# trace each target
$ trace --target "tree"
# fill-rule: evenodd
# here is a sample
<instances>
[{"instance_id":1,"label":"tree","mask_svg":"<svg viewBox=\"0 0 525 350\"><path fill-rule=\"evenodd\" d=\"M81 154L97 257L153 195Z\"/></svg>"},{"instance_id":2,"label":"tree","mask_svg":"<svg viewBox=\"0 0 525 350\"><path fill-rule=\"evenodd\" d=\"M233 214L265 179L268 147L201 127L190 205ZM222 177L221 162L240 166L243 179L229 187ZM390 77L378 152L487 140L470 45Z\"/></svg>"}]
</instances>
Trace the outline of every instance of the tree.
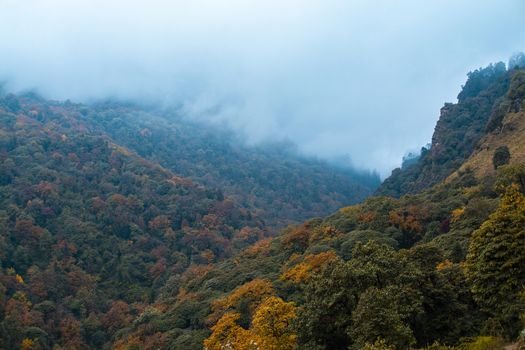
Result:
<instances>
[{"instance_id":1,"label":"tree","mask_svg":"<svg viewBox=\"0 0 525 350\"><path fill-rule=\"evenodd\" d=\"M274 294L272 283L266 280L259 279L255 279L244 284L236 289L227 296L221 299L215 301L212 305L213 313L209 318L212 322L218 318L227 311L231 310L239 313L239 322L243 327L248 327L250 320L259 304L268 297Z\"/></svg>"},{"instance_id":2,"label":"tree","mask_svg":"<svg viewBox=\"0 0 525 350\"><path fill-rule=\"evenodd\" d=\"M242 327L236 323L240 319L240 314L235 312L228 312L222 316L215 326L212 327L212 334L204 342L204 350L258 350L262 341L250 331Z\"/></svg>"},{"instance_id":3,"label":"tree","mask_svg":"<svg viewBox=\"0 0 525 350\"><path fill-rule=\"evenodd\" d=\"M498 178L496 184L496 188L502 190L503 194L510 185L514 184L518 186L521 193L525 194L525 164L522 164L516 165L508 165L501 167L498 171Z\"/></svg>"},{"instance_id":4,"label":"tree","mask_svg":"<svg viewBox=\"0 0 525 350\"><path fill-rule=\"evenodd\" d=\"M525 284L525 196L519 192L517 185L511 185L501 199L499 207L480 228L473 233L467 258L468 277L472 285L472 292L475 299L484 311L491 315L499 322L507 336L515 336L520 329L519 316L524 309L523 299L519 295Z\"/></svg>"},{"instance_id":5,"label":"tree","mask_svg":"<svg viewBox=\"0 0 525 350\"><path fill-rule=\"evenodd\" d=\"M34 340L28 338L24 338L22 341L20 348L22 350L28 350L35 349L35 344Z\"/></svg>"},{"instance_id":6,"label":"tree","mask_svg":"<svg viewBox=\"0 0 525 350\"><path fill-rule=\"evenodd\" d=\"M510 69L514 69L525 68L525 53L521 52L514 54L509 60L508 68Z\"/></svg>"},{"instance_id":7,"label":"tree","mask_svg":"<svg viewBox=\"0 0 525 350\"><path fill-rule=\"evenodd\" d=\"M352 275L346 264L339 259L331 263L319 274L311 278L305 289L305 302L299 310L295 328L297 332L299 347L307 349L347 349L351 342L347 333L347 328L351 326L351 314L356 306L358 295Z\"/></svg>"},{"instance_id":8,"label":"tree","mask_svg":"<svg viewBox=\"0 0 525 350\"><path fill-rule=\"evenodd\" d=\"M291 325L296 316L295 307L292 303L288 303L275 296L271 296L262 301L255 311L251 323L251 327L247 329L238 324L241 319L241 314L234 312L226 312L212 328L212 333L204 342L204 346L206 350L224 350L228 349L235 350L258 350L262 349L271 350L291 350L295 349L297 336L292 332Z\"/></svg>"},{"instance_id":9,"label":"tree","mask_svg":"<svg viewBox=\"0 0 525 350\"><path fill-rule=\"evenodd\" d=\"M328 251L317 254L313 254L307 255L304 259L304 261L295 265L291 268L286 270L280 277L283 280L290 280L297 284L304 283L311 277L313 273L319 273L329 262L337 260L337 255L332 251Z\"/></svg>"},{"instance_id":10,"label":"tree","mask_svg":"<svg viewBox=\"0 0 525 350\"><path fill-rule=\"evenodd\" d=\"M407 324L406 320L413 311L403 306L404 293L397 288L392 286L381 289L371 287L361 295L358 305L352 315L353 327L348 331L353 340L355 349L361 349L368 343L372 342L380 337L385 340L388 344L395 345L397 349L408 349L415 343L415 339L411 329Z\"/></svg>"},{"instance_id":11,"label":"tree","mask_svg":"<svg viewBox=\"0 0 525 350\"><path fill-rule=\"evenodd\" d=\"M272 350L293 350L296 345L297 335L292 332L291 325L296 316L295 307L293 303L288 303L277 297L269 297L259 306L254 315L252 322L252 330L262 339L265 349Z\"/></svg>"},{"instance_id":12,"label":"tree","mask_svg":"<svg viewBox=\"0 0 525 350\"><path fill-rule=\"evenodd\" d=\"M510 152L507 146L499 146L495 151L493 157L493 161L494 169L496 169L501 166L509 163L510 157Z\"/></svg>"},{"instance_id":13,"label":"tree","mask_svg":"<svg viewBox=\"0 0 525 350\"><path fill-rule=\"evenodd\" d=\"M352 253L352 259L346 263L338 259L330 262L322 272L312 278L305 288L305 302L299 310L296 325L299 346L303 348L318 349L346 349L354 343L356 336L352 329L360 327L359 323L365 320L369 320L370 329L374 329L373 337L359 340L357 345L362 346L367 342L375 340L377 336L382 336L382 325L373 323L372 316L365 312L371 299L368 294L372 288L393 298L393 294L398 293L399 299L395 300L396 307L390 314L390 320L404 321L408 316L417 313L420 307L420 296L415 284L420 272L402 255L394 251L391 247L371 241L365 244L358 243ZM411 343L407 334L411 334L410 328L402 330L400 325L398 334L405 332L405 343ZM394 314L400 312L400 317Z\"/></svg>"}]
</instances>

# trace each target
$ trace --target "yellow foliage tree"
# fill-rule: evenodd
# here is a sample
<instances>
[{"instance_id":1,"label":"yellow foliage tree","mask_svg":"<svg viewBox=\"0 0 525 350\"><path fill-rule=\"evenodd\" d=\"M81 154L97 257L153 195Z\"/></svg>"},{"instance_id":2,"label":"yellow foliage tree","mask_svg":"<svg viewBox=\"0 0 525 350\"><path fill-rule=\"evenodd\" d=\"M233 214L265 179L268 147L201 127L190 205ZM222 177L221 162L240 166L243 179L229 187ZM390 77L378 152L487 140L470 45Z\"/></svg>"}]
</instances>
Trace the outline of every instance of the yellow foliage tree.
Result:
<instances>
[{"instance_id":1,"label":"yellow foliage tree","mask_svg":"<svg viewBox=\"0 0 525 350\"><path fill-rule=\"evenodd\" d=\"M460 221L461 217L463 216L465 212L465 208L463 207L455 209L454 209L451 214L452 215L451 222L454 223Z\"/></svg>"},{"instance_id":2,"label":"yellow foliage tree","mask_svg":"<svg viewBox=\"0 0 525 350\"><path fill-rule=\"evenodd\" d=\"M280 278L282 280L289 280L295 283L299 283L307 281L313 272L320 272L328 263L337 259L337 255L332 251L324 252L314 255L309 255L305 257L303 262L297 264L288 270L283 273Z\"/></svg>"},{"instance_id":3,"label":"yellow foliage tree","mask_svg":"<svg viewBox=\"0 0 525 350\"><path fill-rule=\"evenodd\" d=\"M436 268L439 271L443 270L447 268L449 268L453 266L453 265L454 264L447 259L437 265Z\"/></svg>"},{"instance_id":4,"label":"yellow foliage tree","mask_svg":"<svg viewBox=\"0 0 525 350\"><path fill-rule=\"evenodd\" d=\"M25 337L22 341L21 346L21 350L28 350L35 349L35 343L32 339L26 338Z\"/></svg>"},{"instance_id":5,"label":"yellow foliage tree","mask_svg":"<svg viewBox=\"0 0 525 350\"><path fill-rule=\"evenodd\" d=\"M241 316L241 323L245 323L253 314L255 310L264 299L274 294L273 286L272 283L266 280L259 279L255 279L239 287L227 296L216 301L212 305L213 314L208 317L209 324L214 324L226 311L237 311Z\"/></svg>"},{"instance_id":6,"label":"yellow foliage tree","mask_svg":"<svg viewBox=\"0 0 525 350\"><path fill-rule=\"evenodd\" d=\"M261 339L255 334L249 330L245 329L237 324L236 321L240 318L240 314L235 312L228 312L222 316L215 326L212 327L212 334L204 342L204 350L254 350L265 349L261 346L262 342Z\"/></svg>"},{"instance_id":7,"label":"yellow foliage tree","mask_svg":"<svg viewBox=\"0 0 525 350\"><path fill-rule=\"evenodd\" d=\"M291 330L291 324L296 316L296 308L293 303L287 303L278 297L272 296L265 299L256 309L252 320L250 329L246 329L238 324L241 316L238 312L229 312L223 315L216 324L212 328L212 334L204 342L204 348L207 350L292 350L296 348L297 335Z\"/></svg>"},{"instance_id":8,"label":"yellow foliage tree","mask_svg":"<svg viewBox=\"0 0 525 350\"><path fill-rule=\"evenodd\" d=\"M266 299L257 309L253 317L251 330L262 340L263 348L270 350L291 350L295 348L297 338L296 334L291 331L291 324L296 316L296 308L293 303L289 303L284 301L278 297L273 296Z\"/></svg>"}]
</instances>

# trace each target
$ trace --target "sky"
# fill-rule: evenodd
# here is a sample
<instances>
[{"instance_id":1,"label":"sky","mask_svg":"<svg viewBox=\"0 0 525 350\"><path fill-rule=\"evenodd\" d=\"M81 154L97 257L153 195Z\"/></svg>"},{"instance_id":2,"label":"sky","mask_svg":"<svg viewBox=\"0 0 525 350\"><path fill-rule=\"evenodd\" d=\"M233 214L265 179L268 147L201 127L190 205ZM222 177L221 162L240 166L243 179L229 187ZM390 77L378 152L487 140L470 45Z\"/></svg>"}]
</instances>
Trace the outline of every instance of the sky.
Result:
<instances>
[{"instance_id":1,"label":"sky","mask_svg":"<svg viewBox=\"0 0 525 350\"><path fill-rule=\"evenodd\" d=\"M0 0L0 79L11 93L34 89L47 98L85 102L112 97L178 107L185 117L215 124L226 124L240 133L250 143L284 140L292 141L305 153L327 158L349 156L355 167L378 170L383 177L400 164L403 155L428 143L443 102L455 102L467 72L496 61L506 61L514 53L525 50L525 1L517 0L140 0Z\"/></svg>"}]
</instances>

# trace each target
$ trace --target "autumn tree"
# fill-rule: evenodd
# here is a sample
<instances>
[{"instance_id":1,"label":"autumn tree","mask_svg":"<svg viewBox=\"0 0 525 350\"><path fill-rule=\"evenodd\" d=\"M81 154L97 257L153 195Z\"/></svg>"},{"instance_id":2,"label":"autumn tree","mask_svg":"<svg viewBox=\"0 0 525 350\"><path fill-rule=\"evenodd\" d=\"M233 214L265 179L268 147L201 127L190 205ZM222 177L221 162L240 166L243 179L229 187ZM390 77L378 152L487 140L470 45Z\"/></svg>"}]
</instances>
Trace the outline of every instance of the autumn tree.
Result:
<instances>
[{"instance_id":1,"label":"autumn tree","mask_svg":"<svg viewBox=\"0 0 525 350\"><path fill-rule=\"evenodd\" d=\"M204 342L205 349L210 350L222 350L226 349L239 350L293 350L296 346L296 336L292 330L291 325L296 316L294 304L285 302L280 297L270 296L260 303L255 312L249 329L242 327L239 323L241 316L238 312L226 312L212 328L212 333Z\"/></svg>"},{"instance_id":2,"label":"autumn tree","mask_svg":"<svg viewBox=\"0 0 525 350\"><path fill-rule=\"evenodd\" d=\"M293 350L296 345L296 340L297 336L293 332L291 327L292 323L296 316L295 307L293 303L288 303L277 297L273 296L264 300L257 309L254 315L251 328L254 333L262 339L265 349L272 350Z\"/></svg>"},{"instance_id":3,"label":"autumn tree","mask_svg":"<svg viewBox=\"0 0 525 350\"><path fill-rule=\"evenodd\" d=\"M222 316L215 326L212 327L212 334L204 342L204 349L209 350L259 350L262 340L256 336L253 332L242 327L236 322L240 319L240 314L235 312L228 312Z\"/></svg>"},{"instance_id":4,"label":"autumn tree","mask_svg":"<svg viewBox=\"0 0 525 350\"><path fill-rule=\"evenodd\" d=\"M337 256L332 250L327 252L323 252L315 255L311 254L306 256L303 261L286 270L280 277L283 280L289 280L297 284L306 282L310 278L313 273L318 273L328 264L332 261L337 260Z\"/></svg>"},{"instance_id":5,"label":"autumn tree","mask_svg":"<svg viewBox=\"0 0 525 350\"><path fill-rule=\"evenodd\" d=\"M265 298L274 295L274 290L271 282L260 279L255 279L244 284L225 297L214 302L212 308L214 312L209 318L212 322L227 311L236 311L239 315L239 323L245 327L249 327L250 320L256 309Z\"/></svg>"}]
</instances>

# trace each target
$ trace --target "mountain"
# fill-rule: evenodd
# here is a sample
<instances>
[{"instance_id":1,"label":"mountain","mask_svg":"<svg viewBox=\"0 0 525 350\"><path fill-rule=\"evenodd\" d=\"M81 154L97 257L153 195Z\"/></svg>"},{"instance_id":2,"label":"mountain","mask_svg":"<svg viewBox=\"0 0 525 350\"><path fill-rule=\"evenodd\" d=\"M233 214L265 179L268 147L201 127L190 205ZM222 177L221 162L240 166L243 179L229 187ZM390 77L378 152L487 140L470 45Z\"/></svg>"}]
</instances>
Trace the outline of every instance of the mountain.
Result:
<instances>
[{"instance_id":1,"label":"mountain","mask_svg":"<svg viewBox=\"0 0 525 350\"><path fill-rule=\"evenodd\" d=\"M271 228L281 228L291 223L297 223L311 217L325 215L345 205L359 202L368 196L379 184L379 176L351 169L332 166L323 161L299 155L290 145L282 144L248 147L242 146L241 142L236 142L233 134L218 129L184 121L174 112L165 112L155 113L119 108L104 105L96 109L89 117L100 121L104 128L116 141L152 161L158 163L179 174L211 188L218 188L240 205L254 212Z\"/></svg>"},{"instance_id":2,"label":"mountain","mask_svg":"<svg viewBox=\"0 0 525 350\"><path fill-rule=\"evenodd\" d=\"M230 139L230 134L185 121L168 112L158 113L139 107L116 102L90 105L51 101L29 94L22 96L7 95L0 99L0 348L48 349L60 347L65 349L110 348L118 332L123 332L135 318L150 311L155 300L174 281L190 281L212 269L214 265L258 241L273 235L278 227L304 219L304 215L321 215L346 204L358 201L370 194L378 177L330 166L322 161L303 157L295 153L243 146Z\"/></svg>"},{"instance_id":3,"label":"mountain","mask_svg":"<svg viewBox=\"0 0 525 350\"><path fill-rule=\"evenodd\" d=\"M397 197L409 193L415 193L432 186L444 180L461 166L474 150L485 133L486 125L509 88L511 71L507 71L505 64L501 62L469 73L467 81L458 97L458 103L448 103L443 107L433 135L430 148L423 148L418 161L401 169L395 169L376 191L377 195L387 195Z\"/></svg>"},{"instance_id":4,"label":"mountain","mask_svg":"<svg viewBox=\"0 0 525 350\"><path fill-rule=\"evenodd\" d=\"M496 172L497 167L504 164L518 165L525 162L525 123L525 111L522 107L521 102L525 97L525 72L517 70L511 77L509 90L501 101L494 109L486 128L486 133L478 143L476 148L456 172L450 176L455 176L459 173L471 171L479 178Z\"/></svg>"},{"instance_id":5,"label":"mountain","mask_svg":"<svg viewBox=\"0 0 525 350\"><path fill-rule=\"evenodd\" d=\"M280 235L261 240L189 279L183 275L171 277L149 310L143 312L113 338L117 347L193 349L239 349L498 349L517 338L523 327L520 317L525 311L523 288L525 281L525 168L522 124L525 116L524 70L515 67L507 70L498 63L470 74L456 105L448 105L440 118L429 154L423 154L415 164L397 172L380 188L394 191L395 196L373 196L356 205L343 208L326 217L313 219L283 230ZM400 196L407 188L416 193ZM522 340L510 346L516 348L524 345ZM410 183L408 170L418 184ZM500 150L504 146L508 148L508 154ZM398 186L401 180L406 186Z\"/></svg>"},{"instance_id":6,"label":"mountain","mask_svg":"<svg viewBox=\"0 0 525 350\"><path fill-rule=\"evenodd\" d=\"M359 202L368 196L379 184L379 176L362 171L333 166L314 158L302 156L289 145L245 146L230 132L186 120L175 110L156 110L121 103L109 102L88 106L69 103L56 106L91 132L105 135L118 144L146 159L208 188L218 189L240 206L257 214L272 229L281 228L291 223L297 223L311 217L325 215L345 205ZM29 99L26 103L42 113L53 107L51 102Z\"/></svg>"},{"instance_id":7,"label":"mountain","mask_svg":"<svg viewBox=\"0 0 525 350\"><path fill-rule=\"evenodd\" d=\"M243 146L217 130L184 121L174 113L115 102L87 105L47 101L34 96L6 96L0 99L0 262L0 348L11 349L342 349L496 349L522 346L525 273L525 179L524 146L525 71L519 60L508 69L500 63L471 73L456 103L444 106L430 148L391 175L377 191L388 195L373 195L358 203L286 228L275 234L276 229L300 218L363 197L373 189L374 177L350 172L289 152ZM349 192L336 191L341 182Z\"/></svg>"}]
</instances>

